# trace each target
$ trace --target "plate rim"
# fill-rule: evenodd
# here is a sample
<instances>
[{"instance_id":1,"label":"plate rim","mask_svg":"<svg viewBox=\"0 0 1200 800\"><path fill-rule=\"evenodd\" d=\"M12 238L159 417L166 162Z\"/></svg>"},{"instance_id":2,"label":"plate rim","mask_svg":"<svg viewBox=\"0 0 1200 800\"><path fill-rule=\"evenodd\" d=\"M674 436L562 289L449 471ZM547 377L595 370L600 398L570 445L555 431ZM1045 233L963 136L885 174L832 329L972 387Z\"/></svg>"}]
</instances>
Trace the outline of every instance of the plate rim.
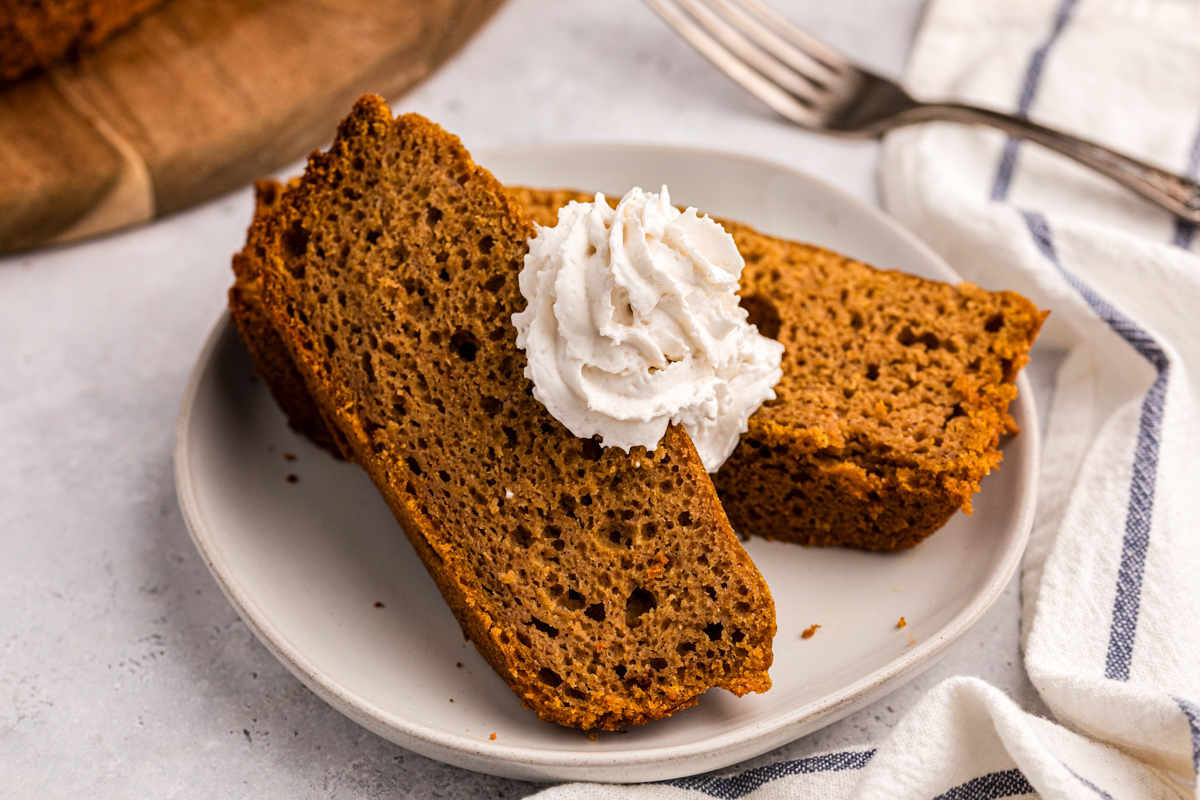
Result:
<instances>
[{"instance_id":1,"label":"plate rim","mask_svg":"<svg viewBox=\"0 0 1200 800\"><path fill-rule=\"evenodd\" d=\"M1022 505L1013 526L1017 532L990 580L976 590L973 599L932 635L905 651L902 655L845 686L757 724L692 742L616 752L575 751L514 745L443 732L385 710L339 684L290 641L239 580L204 517L191 464L189 430L199 390L224 336L236 336L226 308L209 334L189 374L176 423L174 462L176 493L188 532L219 587L258 640L293 674L324 701L359 724L390 741L435 759L485 772L542 781L565 779L622 782L680 776L718 768L766 751L812 731L805 722L826 718L831 722L875 698L888 685L915 677L979 622L1003 592L1019 564L1031 531L1036 505L1040 459L1040 435L1030 382L1023 370L1018 376L1017 415L1025 425L1021 433L1027 453L1017 481L1022 490ZM480 150L482 159L557 150L604 149L643 153L651 150L701 158L739 159L788 174L835 196L906 240L953 281L963 280L933 249L882 211L813 176L770 160L725 151L658 144L562 142Z\"/></svg>"}]
</instances>

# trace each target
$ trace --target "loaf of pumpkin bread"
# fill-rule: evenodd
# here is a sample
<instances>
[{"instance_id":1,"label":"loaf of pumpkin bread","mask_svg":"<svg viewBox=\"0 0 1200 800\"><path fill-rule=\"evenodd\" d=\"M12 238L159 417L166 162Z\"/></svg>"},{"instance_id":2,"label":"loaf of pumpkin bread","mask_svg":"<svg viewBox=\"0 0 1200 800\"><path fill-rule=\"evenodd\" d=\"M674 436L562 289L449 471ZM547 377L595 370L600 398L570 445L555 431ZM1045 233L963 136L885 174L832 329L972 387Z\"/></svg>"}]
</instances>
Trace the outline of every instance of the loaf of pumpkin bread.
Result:
<instances>
[{"instance_id":1,"label":"loaf of pumpkin bread","mask_svg":"<svg viewBox=\"0 0 1200 800\"><path fill-rule=\"evenodd\" d=\"M0 84L18 79L34 71L48 67L64 58L78 55L95 47L151 9L162 4L166 0L6 0L0 3Z\"/></svg>"},{"instance_id":2,"label":"loaf of pumpkin bread","mask_svg":"<svg viewBox=\"0 0 1200 800\"><path fill-rule=\"evenodd\" d=\"M367 96L357 103L328 152L313 154L303 177L274 197L267 187L236 267L238 279L231 296L236 318L265 372L291 369L296 385L272 388L301 404L313 428L323 427L342 452L364 467L390 506L468 636L499 675L544 720L590 729L612 729L661 717L695 704L700 693L716 685L738 694L768 689L775 616L769 589L736 539L691 442L681 429L672 428L655 452L610 450L568 433L533 397L510 318L523 304L516 278L534 228L521 208L488 172L474 164L458 139L416 114L393 118L381 99Z\"/></svg>"}]
</instances>

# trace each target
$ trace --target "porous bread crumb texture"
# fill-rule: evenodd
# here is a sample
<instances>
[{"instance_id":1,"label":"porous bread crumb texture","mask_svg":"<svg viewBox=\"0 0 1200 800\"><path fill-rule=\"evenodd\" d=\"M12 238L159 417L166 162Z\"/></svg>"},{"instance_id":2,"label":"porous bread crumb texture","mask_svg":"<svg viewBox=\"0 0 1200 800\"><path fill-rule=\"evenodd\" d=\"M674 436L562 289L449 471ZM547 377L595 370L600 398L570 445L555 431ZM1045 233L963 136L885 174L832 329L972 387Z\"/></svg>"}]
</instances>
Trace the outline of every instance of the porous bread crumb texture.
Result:
<instances>
[{"instance_id":1,"label":"porous bread crumb texture","mask_svg":"<svg viewBox=\"0 0 1200 800\"><path fill-rule=\"evenodd\" d=\"M289 425L338 458L351 458L349 448L338 428L317 405L294 361L266 314L261 301L261 260L255 248L248 247L234 255L232 264L235 275L235 281L228 294L230 312L241 339L250 353L257 370L287 418ZM255 217L247 237L250 242L261 241L267 234L267 221L277 206L285 187L272 180L262 180L255 185L256 205Z\"/></svg>"},{"instance_id":2,"label":"porous bread crumb texture","mask_svg":"<svg viewBox=\"0 0 1200 800\"><path fill-rule=\"evenodd\" d=\"M711 685L738 693L767 690L775 623L770 591L734 536L687 434L673 428L655 452L608 450L571 435L534 400L510 317L524 305L516 280L533 226L500 184L473 163L457 139L416 114L393 120L382 99L364 96L341 126L330 153L311 156L305 176L269 208L262 202L239 265L239 284L252 285L257 272L262 307L320 409L380 489L468 635L500 676L544 720L590 729L614 729L664 716L691 705Z\"/></svg>"},{"instance_id":3,"label":"porous bread crumb texture","mask_svg":"<svg viewBox=\"0 0 1200 800\"><path fill-rule=\"evenodd\" d=\"M152 8L162 4L165 0L6 0L0 7L0 84L18 79L36 70L48 67L66 57L75 57L96 46Z\"/></svg>"},{"instance_id":4,"label":"porous bread crumb texture","mask_svg":"<svg viewBox=\"0 0 1200 800\"><path fill-rule=\"evenodd\" d=\"M783 378L775 393L749 420L749 429L714 481L735 530L810 545L844 545L881 550L908 549L942 526L957 509L971 513L971 498L984 476L1001 462L1000 437L1018 430L1007 409L1018 393L1014 383L1046 314L1015 292L989 292L967 283L954 286L893 271L882 271L823 249L761 235L749 227L725 221L747 263L742 278L741 303L761 332L784 343Z\"/></svg>"}]
</instances>

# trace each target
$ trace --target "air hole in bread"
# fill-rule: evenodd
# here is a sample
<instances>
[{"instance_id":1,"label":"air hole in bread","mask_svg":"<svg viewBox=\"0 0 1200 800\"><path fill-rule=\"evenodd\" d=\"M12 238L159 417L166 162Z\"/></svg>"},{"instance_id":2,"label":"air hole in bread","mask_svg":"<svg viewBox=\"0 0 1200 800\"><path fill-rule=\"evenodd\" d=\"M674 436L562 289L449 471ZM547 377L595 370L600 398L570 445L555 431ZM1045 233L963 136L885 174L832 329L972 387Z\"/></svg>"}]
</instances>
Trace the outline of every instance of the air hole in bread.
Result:
<instances>
[{"instance_id":1,"label":"air hole in bread","mask_svg":"<svg viewBox=\"0 0 1200 800\"><path fill-rule=\"evenodd\" d=\"M282 242L286 255L292 259L298 259L306 254L310 236L308 230L297 220L285 231L282 237ZM304 272L304 263L292 266L293 275L298 278L303 278Z\"/></svg>"},{"instance_id":2,"label":"air hole in bread","mask_svg":"<svg viewBox=\"0 0 1200 800\"><path fill-rule=\"evenodd\" d=\"M519 525L513 530L512 535L513 540L521 547L526 549L529 548L534 538L532 533L523 525Z\"/></svg>"},{"instance_id":3,"label":"air hole in bread","mask_svg":"<svg viewBox=\"0 0 1200 800\"><path fill-rule=\"evenodd\" d=\"M705 633L711 641L717 641L722 638L723 630L723 624L719 622L708 624L705 628Z\"/></svg>"},{"instance_id":4,"label":"air hole in bread","mask_svg":"<svg viewBox=\"0 0 1200 800\"><path fill-rule=\"evenodd\" d=\"M584 613L589 618L598 622L603 622L606 618L606 610L603 602L597 602L587 607Z\"/></svg>"},{"instance_id":5,"label":"air hole in bread","mask_svg":"<svg viewBox=\"0 0 1200 800\"><path fill-rule=\"evenodd\" d=\"M485 413L492 417L499 413L503 406L502 401L496 398L484 395L481 399L481 406Z\"/></svg>"},{"instance_id":6,"label":"air hole in bread","mask_svg":"<svg viewBox=\"0 0 1200 800\"><path fill-rule=\"evenodd\" d=\"M555 627L542 621L536 617L531 617L531 622L535 628L544 633L551 638L556 638L559 634L559 630Z\"/></svg>"},{"instance_id":7,"label":"air hole in bread","mask_svg":"<svg viewBox=\"0 0 1200 800\"><path fill-rule=\"evenodd\" d=\"M595 438L581 440L582 454L584 458L590 461L599 461L603 455L603 448Z\"/></svg>"},{"instance_id":8,"label":"air hole in bread","mask_svg":"<svg viewBox=\"0 0 1200 800\"><path fill-rule=\"evenodd\" d=\"M751 295L741 298L740 306L748 312L748 322L756 326L760 334L772 339L778 339L781 326L781 317L774 303L769 299L759 295Z\"/></svg>"},{"instance_id":9,"label":"air hole in bread","mask_svg":"<svg viewBox=\"0 0 1200 800\"><path fill-rule=\"evenodd\" d=\"M576 611L584 607L585 601L584 597L574 589L568 590L567 597L563 604L568 610Z\"/></svg>"},{"instance_id":10,"label":"air hole in bread","mask_svg":"<svg viewBox=\"0 0 1200 800\"><path fill-rule=\"evenodd\" d=\"M607 534L607 542L612 545L618 547L630 548L635 544L637 537L637 528L629 523L619 522L609 527Z\"/></svg>"},{"instance_id":11,"label":"air hole in bread","mask_svg":"<svg viewBox=\"0 0 1200 800\"><path fill-rule=\"evenodd\" d=\"M469 362L474 362L479 346L479 342L469 331L459 330L451 338L451 344L452 348L460 357Z\"/></svg>"},{"instance_id":12,"label":"air hole in bread","mask_svg":"<svg viewBox=\"0 0 1200 800\"><path fill-rule=\"evenodd\" d=\"M625 615L626 627L633 628L640 624L640 618L658 606L654 594L643 588L636 588L629 596L626 603L626 611Z\"/></svg>"}]
</instances>

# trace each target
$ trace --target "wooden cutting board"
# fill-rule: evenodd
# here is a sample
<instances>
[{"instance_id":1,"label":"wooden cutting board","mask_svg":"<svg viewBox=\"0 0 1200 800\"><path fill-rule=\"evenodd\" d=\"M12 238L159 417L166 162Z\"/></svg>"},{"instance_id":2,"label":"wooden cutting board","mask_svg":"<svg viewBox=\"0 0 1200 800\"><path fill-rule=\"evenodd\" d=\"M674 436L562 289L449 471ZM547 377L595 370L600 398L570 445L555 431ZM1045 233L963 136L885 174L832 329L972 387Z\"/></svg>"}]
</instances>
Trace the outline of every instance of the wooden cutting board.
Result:
<instances>
[{"instance_id":1,"label":"wooden cutting board","mask_svg":"<svg viewBox=\"0 0 1200 800\"><path fill-rule=\"evenodd\" d=\"M328 139L357 96L370 91L391 99L420 80L457 50L503 0L172 0L77 63L66 63L42 75L0 88L0 253L82 238L150 220L227 192L302 156Z\"/></svg>"}]
</instances>

